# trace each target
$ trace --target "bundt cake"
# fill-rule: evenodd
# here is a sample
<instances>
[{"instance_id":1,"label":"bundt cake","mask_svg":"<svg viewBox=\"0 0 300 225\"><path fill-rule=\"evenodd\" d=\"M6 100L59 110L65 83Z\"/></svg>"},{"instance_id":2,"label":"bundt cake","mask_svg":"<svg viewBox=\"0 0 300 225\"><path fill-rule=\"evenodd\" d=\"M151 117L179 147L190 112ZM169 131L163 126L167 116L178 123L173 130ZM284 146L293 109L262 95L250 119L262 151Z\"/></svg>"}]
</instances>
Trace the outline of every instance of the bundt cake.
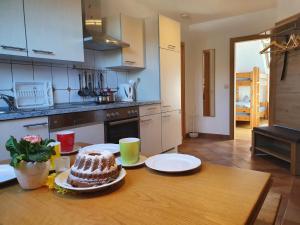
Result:
<instances>
[{"instance_id":1,"label":"bundt cake","mask_svg":"<svg viewBox=\"0 0 300 225\"><path fill-rule=\"evenodd\" d=\"M101 185L112 182L114 180L118 177L121 167L117 165L114 155L108 151L84 151L86 152L79 153L76 158L74 165L71 168L70 173L66 182L74 187L89 187Z\"/></svg>"}]
</instances>

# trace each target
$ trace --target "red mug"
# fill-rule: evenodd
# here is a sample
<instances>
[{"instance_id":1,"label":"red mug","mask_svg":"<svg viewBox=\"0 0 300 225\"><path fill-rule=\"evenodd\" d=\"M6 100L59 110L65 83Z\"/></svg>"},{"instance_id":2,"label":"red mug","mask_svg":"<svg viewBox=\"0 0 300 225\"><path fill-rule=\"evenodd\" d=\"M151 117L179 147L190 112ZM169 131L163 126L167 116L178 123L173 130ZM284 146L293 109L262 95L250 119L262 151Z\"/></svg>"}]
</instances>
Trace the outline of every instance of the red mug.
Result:
<instances>
[{"instance_id":1,"label":"red mug","mask_svg":"<svg viewBox=\"0 0 300 225\"><path fill-rule=\"evenodd\" d=\"M73 131L61 131L56 134L57 138L57 142L58 140L61 144L61 152L69 152L73 151L75 138L75 132Z\"/></svg>"}]
</instances>

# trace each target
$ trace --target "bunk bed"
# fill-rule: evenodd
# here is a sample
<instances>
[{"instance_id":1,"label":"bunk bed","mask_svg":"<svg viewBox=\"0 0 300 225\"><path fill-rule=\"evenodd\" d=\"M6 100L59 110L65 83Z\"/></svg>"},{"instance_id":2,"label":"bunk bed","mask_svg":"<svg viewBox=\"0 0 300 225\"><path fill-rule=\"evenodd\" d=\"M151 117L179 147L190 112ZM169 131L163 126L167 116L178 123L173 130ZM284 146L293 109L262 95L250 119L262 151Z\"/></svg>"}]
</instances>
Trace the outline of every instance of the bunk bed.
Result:
<instances>
[{"instance_id":1,"label":"bunk bed","mask_svg":"<svg viewBox=\"0 0 300 225\"><path fill-rule=\"evenodd\" d=\"M259 126L261 118L268 119L268 92L269 76L265 74L261 74L258 67L254 67L253 71L244 73L236 73L236 121L249 121L251 128ZM248 93L242 96L240 92L241 87L248 87L249 89Z\"/></svg>"}]
</instances>

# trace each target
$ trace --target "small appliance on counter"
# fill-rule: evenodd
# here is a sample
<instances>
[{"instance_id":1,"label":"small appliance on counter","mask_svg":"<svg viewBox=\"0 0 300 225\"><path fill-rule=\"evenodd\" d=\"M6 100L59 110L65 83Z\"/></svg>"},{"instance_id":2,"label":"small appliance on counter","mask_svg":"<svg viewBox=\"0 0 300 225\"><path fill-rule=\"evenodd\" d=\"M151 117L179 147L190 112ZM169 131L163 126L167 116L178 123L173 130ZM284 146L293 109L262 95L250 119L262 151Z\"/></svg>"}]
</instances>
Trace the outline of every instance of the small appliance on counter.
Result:
<instances>
[{"instance_id":1,"label":"small appliance on counter","mask_svg":"<svg viewBox=\"0 0 300 225\"><path fill-rule=\"evenodd\" d=\"M120 101L125 102L131 102L136 101L136 93L137 85L139 81L139 79L136 81L130 80L128 84L127 83L121 84L119 85L118 96L120 100Z\"/></svg>"}]
</instances>

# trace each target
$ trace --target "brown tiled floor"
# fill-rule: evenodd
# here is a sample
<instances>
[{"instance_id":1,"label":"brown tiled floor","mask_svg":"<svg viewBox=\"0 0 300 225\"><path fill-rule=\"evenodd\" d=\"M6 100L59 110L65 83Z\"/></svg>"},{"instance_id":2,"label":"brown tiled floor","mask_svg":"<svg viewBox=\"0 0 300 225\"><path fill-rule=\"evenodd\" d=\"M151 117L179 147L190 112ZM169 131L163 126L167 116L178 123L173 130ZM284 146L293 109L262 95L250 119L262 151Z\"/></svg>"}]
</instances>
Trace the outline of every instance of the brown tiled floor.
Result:
<instances>
[{"instance_id":1,"label":"brown tiled floor","mask_svg":"<svg viewBox=\"0 0 300 225\"><path fill-rule=\"evenodd\" d=\"M249 140L225 140L202 138L196 139L185 139L183 144L179 148L179 152L190 154L198 157L205 162L209 162L223 165L267 172L272 173L273 181L271 189L273 191L282 194L282 204L281 204L276 224L292 225L296 224L300 224L300 177L291 176L289 172L289 164L269 156L259 156L251 157L250 151L251 141Z\"/></svg>"}]
</instances>

